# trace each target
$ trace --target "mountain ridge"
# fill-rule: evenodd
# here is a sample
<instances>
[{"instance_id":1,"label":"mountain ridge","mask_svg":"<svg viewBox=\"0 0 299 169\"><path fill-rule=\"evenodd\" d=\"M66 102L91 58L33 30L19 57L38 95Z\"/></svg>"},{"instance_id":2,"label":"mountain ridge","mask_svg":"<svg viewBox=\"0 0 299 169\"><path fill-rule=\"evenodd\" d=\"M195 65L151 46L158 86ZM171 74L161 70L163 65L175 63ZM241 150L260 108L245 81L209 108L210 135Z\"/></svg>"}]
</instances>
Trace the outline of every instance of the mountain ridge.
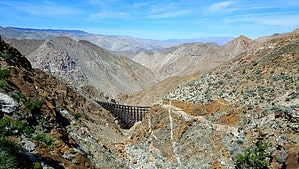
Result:
<instances>
[{"instance_id":1,"label":"mountain ridge","mask_svg":"<svg viewBox=\"0 0 299 169\"><path fill-rule=\"evenodd\" d=\"M36 50L28 56L29 59L32 63L32 65L61 78L67 81L71 86L81 87L85 85L95 86L99 91L110 97L114 97L117 95L140 90L149 86L157 81L156 76L148 69L128 59L121 57L117 57L106 50L86 41L76 41L68 37L56 37L56 38L46 41Z\"/></svg>"},{"instance_id":2,"label":"mountain ridge","mask_svg":"<svg viewBox=\"0 0 299 169\"><path fill-rule=\"evenodd\" d=\"M31 31L35 32L33 31L46 32L61 33L68 34L88 34L87 32L80 30L76 30L60 29L45 29L29 28L13 27L7 27L5 28L18 30L25 31Z\"/></svg>"},{"instance_id":3,"label":"mountain ridge","mask_svg":"<svg viewBox=\"0 0 299 169\"><path fill-rule=\"evenodd\" d=\"M91 42L101 47L113 52L118 55L123 56L131 57L137 53L143 50L149 50L166 48L172 46L177 45L181 42L170 42L166 40L157 40L149 39L135 38L130 36L122 35L109 35L93 34L87 33L83 31L77 30L71 31L73 30L41 29L23 28L9 27L0 27L0 33L4 39L19 39L17 40L25 39L48 40L58 36L68 36L73 39L78 40L86 40ZM194 41L194 39L189 39L188 42ZM205 37L203 41L209 41ZM214 39L218 39L213 37L211 41ZM221 43L224 43L223 39ZM186 42L186 40L183 41Z\"/></svg>"},{"instance_id":4,"label":"mountain ridge","mask_svg":"<svg viewBox=\"0 0 299 169\"><path fill-rule=\"evenodd\" d=\"M252 40L242 35L221 46L214 43L187 43L171 48L172 50L168 51L167 53L163 53L163 51L141 52L134 56L132 59L137 62L145 66L153 71L163 79L168 77L175 76L179 76L190 75L202 71L211 69L232 58L241 53L251 49L255 47L255 41Z\"/></svg>"}]
</instances>

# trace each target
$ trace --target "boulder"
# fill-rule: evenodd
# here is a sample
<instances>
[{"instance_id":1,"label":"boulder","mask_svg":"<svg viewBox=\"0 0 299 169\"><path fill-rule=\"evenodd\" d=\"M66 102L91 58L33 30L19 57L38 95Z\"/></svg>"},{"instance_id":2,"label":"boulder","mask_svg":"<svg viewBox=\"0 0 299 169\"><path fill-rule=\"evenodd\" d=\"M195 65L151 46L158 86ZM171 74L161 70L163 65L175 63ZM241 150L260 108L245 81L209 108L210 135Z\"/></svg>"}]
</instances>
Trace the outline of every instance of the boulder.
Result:
<instances>
[{"instance_id":1,"label":"boulder","mask_svg":"<svg viewBox=\"0 0 299 169\"><path fill-rule=\"evenodd\" d=\"M18 103L17 103L9 96L5 94L1 93L0 94L0 112L7 113L11 113L15 111L18 107L19 106Z\"/></svg>"}]
</instances>

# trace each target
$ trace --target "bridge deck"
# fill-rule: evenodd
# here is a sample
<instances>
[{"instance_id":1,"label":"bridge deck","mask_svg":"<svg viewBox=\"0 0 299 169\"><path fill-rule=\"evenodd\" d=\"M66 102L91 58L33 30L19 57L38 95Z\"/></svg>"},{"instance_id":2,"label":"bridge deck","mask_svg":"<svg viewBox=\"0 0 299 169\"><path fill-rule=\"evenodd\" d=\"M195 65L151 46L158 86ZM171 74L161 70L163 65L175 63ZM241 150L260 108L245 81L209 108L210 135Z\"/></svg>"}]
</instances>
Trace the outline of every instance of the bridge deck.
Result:
<instances>
[{"instance_id":1,"label":"bridge deck","mask_svg":"<svg viewBox=\"0 0 299 169\"><path fill-rule=\"evenodd\" d=\"M95 101L102 106L102 107L111 112L114 117L120 122L121 128L129 129L130 128L135 124L135 122L141 121L145 118L146 114L150 109L152 107L146 106L138 106L124 105L113 102L97 101L99 100Z\"/></svg>"}]
</instances>

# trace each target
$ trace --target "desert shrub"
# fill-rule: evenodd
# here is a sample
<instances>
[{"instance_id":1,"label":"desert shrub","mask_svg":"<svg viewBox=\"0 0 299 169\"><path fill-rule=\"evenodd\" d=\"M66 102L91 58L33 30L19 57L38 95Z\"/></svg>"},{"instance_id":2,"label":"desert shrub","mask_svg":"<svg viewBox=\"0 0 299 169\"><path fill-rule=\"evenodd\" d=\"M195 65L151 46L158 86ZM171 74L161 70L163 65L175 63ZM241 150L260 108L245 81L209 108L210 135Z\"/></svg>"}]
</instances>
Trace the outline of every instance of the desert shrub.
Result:
<instances>
[{"instance_id":1,"label":"desert shrub","mask_svg":"<svg viewBox=\"0 0 299 169\"><path fill-rule=\"evenodd\" d=\"M223 76L228 79L232 79L234 77L232 75L226 74Z\"/></svg>"},{"instance_id":2,"label":"desert shrub","mask_svg":"<svg viewBox=\"0 0 299 169\"><path fill-rule=\"evenodd\" d=\"M165 104L166 103L170 101L170 99L166 97L163 97L162 100Z\"/></svg>"},{"instance_id":3,"label":"desert shrub","mask_svg":"<svg viewBox=\"0 0 299 169\"><path fill-rule=\"evenodd\" d=\"M52 145L54 142L55 141L54 138L53 138L49 135L43 132L38 132L31 138L36 141L41 142L47 145Z\"/></svg>"},{"instance_id":4,"label":"desert shrub","mask_svg":"<svg viewBox=\"0 0 299 169\"><path fill-rule=\"evenodd\" d=\"M28 101L26 102L25 105L32 113L36 113L40 111L41 108L44 103L44 101L42 100L38 100L36 101L32 101L34 102Z\"/></svg>"},{"instance_id":5,"label":"desert shrub","mask_svg":"<svg viewBox=\"0 0 299 169\"><path fill-rule=\"evenodd\" d=\"M75 114L75 119L77 120L83 117L83 114L78 112L78 113Z\"/></svg>"},{"instance_id":6,"label":"desert shrub","mask_svg":"<svg viewBox=\"0 0 299 169\"><path fill-rule=\"evenodd\" d=\"M2 88L2 89L7 87L8 85L7 81L5 80L0 80L0 88Z\"/></svg>"},{"instance_id":7,"label":"desert shrub","mask_svg":"<svg viewBox=\"0 0 299 169\"><path fill-rule=\"evenodd\" d=\"M0 169L12 169L16 168L17 159L13 156L11 156L11 155L7 150L0 148Z\"/></svg>"},{"instance_id":8,"label":"desert shrub","mask_svg":"<svg viewBox=\"0 0 299 169\"><path fill-rule=\"evenodd\" d=\"M0 149L0 169L12 169L16 167L16 159L9 154L6 150Z\"/></svg>"},{"instance_id":9,"label":"desert shrub","mask_svg":"<svg viewBox=\"0 0 299 169\"><path fill-rule=\"evenodd\" d=\"M11 58L13 56L9 53L1 53L0 56L2 59L7 60Z\"/></svg>"},{"instance_id":10,"label":"desert shrub","mask_svg":"<svg viewBox=\"0 0 299 169\"><path fill-rule=\"evenodd\" d=\"M264 142L260 141L259 140L256 144L256 145L246 149L246 151L242 154L237 155L236 164L236 168L239 169L245 169L249 168L254 169L267 169L269 164L269 160L271 156L267 153L267 149L271 146L271 143Z\"/></svg>"},{"instance_id":11,"label":"desert shrub","mask_svg":"<svg viewBox=\"0 0 299 169\"><path fill-rule=\"evenodd\" d=\"M0 140L0 169L13 169L17 168L18 162L17 157L20 156L21 147L18 145L12 142L5 139L5 137L1 137Z\"/></svg>"},{"instance_id":12,"label":"desert shrub","mask_svg":"<svg viewBox=\"0 0 299 169\"><path fill-rule=\"evenodd\" d=\"M33 165L33 169L42 169L42 167L40 163L38 162L34 162Z\"/></svg>"},{"instance_id":13,"label":"desert shrub","mask_svg":"<svg viewBox=\"0 0 299 169\"><path fill-rule=\"evenodd\" d=\"M8 69L0 69L0 79L6 79L10 78L10 70Z\"/></svg>"},{"instance_id":14,"label":"desert shrub","mask_svg":"<svg viewBox=\"0 0 299 169\"><path fill-rule=\"evenodd\" d=\"M19 101L24 102L28 99L26 97L23 93L19 92L15 92L17 93L13 93L11 96L15 99Z\"/></svg>"},{"instance_id":15,"label":"desert shrub","mask_svg":"<svg viewBox=\"0 0 299 169\"><path fill-rule=\"evenodd\" d=\"M5 136L12 135L17 135L24 134L28 136L30 136L34 132L33 128L28 125L26 121L22 120L19 121L13 120L7 117L5 117L0 120L0 134Z\"/></svg>"}]
</instances>

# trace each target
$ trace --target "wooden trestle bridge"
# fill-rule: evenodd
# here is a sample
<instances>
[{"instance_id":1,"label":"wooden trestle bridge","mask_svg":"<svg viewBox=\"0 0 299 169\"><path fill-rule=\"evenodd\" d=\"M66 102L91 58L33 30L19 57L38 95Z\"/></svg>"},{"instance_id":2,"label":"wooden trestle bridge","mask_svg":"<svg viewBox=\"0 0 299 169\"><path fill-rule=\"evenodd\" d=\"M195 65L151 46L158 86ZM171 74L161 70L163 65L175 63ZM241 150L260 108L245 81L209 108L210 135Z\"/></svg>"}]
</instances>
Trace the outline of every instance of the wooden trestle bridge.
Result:
<instances>
[{"instance_id":1,"label":"wooden trestle bridge","mask_svg":"<svg viewBox=\"0 0 299 169\"><path fill-rule=\"evenodd\" d=\"M113 102L97 101L99 100L95 101L102 106L102 107L111 112L113 116L117 119L119 123L121 128L128 129L132 127L135 123L136 122L141 121L145 118L146 114L150 109L152 107L146 106L136 106L124 105Z\"/></svg>"}]
</instances>

